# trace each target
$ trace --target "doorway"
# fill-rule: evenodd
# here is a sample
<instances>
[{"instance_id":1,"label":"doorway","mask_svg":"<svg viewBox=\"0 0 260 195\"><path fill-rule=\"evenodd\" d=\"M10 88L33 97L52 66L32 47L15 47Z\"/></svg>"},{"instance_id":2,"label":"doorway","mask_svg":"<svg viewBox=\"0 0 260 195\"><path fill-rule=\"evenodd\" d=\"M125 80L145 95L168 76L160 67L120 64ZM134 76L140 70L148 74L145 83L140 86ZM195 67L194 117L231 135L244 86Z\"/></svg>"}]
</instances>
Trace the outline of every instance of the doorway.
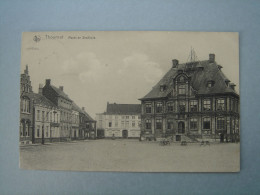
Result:
<instances>
[{"instance_id":1,"label":"doorway","mask_svg":"<svg viewBox=\"0 0 260 195\"><path fill-rule=\"evenodd\" d=\"M178 133L182 133L181 134L185 133L185 123L182 121L178 123Z\"/></svg>"},{"instance_id":2,"label":"doorway","mask_svg":"<svg viewBox=\"0 0 260 195\"><path fill-rule=\"evenodd\" d=\"M181 135L176 135L176 141L181 141Z\"/></svg>"},{"instance_id":3,"label":"doorway","mask_svg":"<svg viewBox=\"0 0 260 195\"><path fill-rule=\"evenodd\" d=\"M224 141L224 134L222 132L220 135L220 142L223 143Z\"/></svg>"},{"instance_id":4,"label":"doorway","mask_svg":"<svg viewBox=\"0 0 260 195\"><path fill-rule=\"evenodd\" d=\"M122 137L124 138L128 138L128 130L123 130L122 133Z\"/></svg>"}]
</instances>

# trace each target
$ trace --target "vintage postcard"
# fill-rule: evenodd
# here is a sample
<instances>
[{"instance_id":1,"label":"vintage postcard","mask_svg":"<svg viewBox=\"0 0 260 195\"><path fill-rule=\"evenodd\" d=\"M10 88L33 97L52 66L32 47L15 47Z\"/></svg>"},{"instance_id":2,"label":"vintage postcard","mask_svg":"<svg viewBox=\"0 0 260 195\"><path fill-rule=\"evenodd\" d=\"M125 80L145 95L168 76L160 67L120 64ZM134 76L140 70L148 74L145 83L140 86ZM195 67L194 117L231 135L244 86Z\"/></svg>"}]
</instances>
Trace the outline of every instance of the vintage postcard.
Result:
<instances>
[{"instance_id":1,"label":"vintage postcard","mask_svg":"<svg viewBox=\"0 0 260 195\"><path fill-rule=\"evenodd\" d=\"M20 86L20 112L19 131L20 153L20 168L38 170L102 171L143 172L240 172L240 128L239 69L239 33L225 32L182 32L150 31L87 31L85 32L24 32L22 36Z\"/></svg>"}]
</instances>

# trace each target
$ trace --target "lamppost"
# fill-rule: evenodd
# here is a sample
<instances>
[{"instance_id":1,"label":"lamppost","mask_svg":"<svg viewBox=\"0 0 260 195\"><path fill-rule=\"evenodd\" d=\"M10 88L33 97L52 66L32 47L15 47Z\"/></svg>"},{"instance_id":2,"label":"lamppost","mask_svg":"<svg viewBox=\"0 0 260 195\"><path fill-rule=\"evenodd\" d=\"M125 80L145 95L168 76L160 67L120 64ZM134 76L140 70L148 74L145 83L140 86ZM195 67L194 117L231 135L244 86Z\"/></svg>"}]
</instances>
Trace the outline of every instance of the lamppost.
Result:
<instances>
[{"instance_id":1,"label":"lamppost","mask_svg":"<svg viewBox=\"0 0 260 195\"><path fill-rule=\"evenodd\" d=\"M44 124L42 126L42 143L44 146ZM44 119L43 122L44 123Z\"/></svg>"},{"instance_id":2,"label":"lamppost","mask_svg":"<svg viewBox=\"0 0 260 195\"><path fill-rule=\"evenodd\" d=\"M52 134L51 123L50 126L50 142L52 142ZM54 116L54 124L55 122L55 118L56 118L55 114L58 112L55 111L55 107L53 112ZM52 119L50 119L50 122L52 122ZM58 120L58 119L57 118L57 120Z\"/></svg>"}]
</instances>

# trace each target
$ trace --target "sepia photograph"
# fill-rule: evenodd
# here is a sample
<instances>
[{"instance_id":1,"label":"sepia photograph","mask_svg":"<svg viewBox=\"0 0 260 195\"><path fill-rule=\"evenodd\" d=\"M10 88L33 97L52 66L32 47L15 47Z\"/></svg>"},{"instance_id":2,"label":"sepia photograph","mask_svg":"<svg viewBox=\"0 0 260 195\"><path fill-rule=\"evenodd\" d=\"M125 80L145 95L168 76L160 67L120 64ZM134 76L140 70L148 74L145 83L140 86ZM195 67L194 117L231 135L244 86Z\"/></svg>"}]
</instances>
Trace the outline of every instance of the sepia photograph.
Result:
<instances>
[{"instance_id":1,"label":"sepia photograph","mask_svg":"<svg viewBox=\"0 0 260 195\"><path fill-rule=\"evenodd\" d=\"M239 83L239 34L235 32L196 32L162 31L61 31L59 32L24 32L22 36L20 86L20 109L19 134L20 168L34 170L95 171L124 172L240 172L240 106Z\"/></svg>"}]
</instances>

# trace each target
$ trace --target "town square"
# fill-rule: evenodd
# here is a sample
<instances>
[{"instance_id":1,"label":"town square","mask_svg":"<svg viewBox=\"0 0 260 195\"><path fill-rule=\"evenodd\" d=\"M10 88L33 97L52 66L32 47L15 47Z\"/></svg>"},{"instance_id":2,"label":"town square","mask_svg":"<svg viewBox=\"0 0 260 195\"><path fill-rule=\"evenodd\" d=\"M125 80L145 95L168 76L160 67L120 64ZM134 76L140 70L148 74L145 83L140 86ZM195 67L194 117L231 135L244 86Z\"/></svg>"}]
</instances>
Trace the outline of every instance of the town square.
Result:
<instances>
[{"instance_id":1,"label":"town square","mask_svg":"<svg viewBox=\"0 0 260 195\"><path fill-rule=\"evenodd\" d=\"M227 172L236 172L240 164L239 152L240 150L240 144L236 143L221 144L217 143L203 146L199 143L192 143L182 146L178 143L173 143L170 145L162 146L157 142L141 142L137 140L127 139L118 139L114 140L108 139L101 139L99 140L89 140L70 142L63 142L34 146L28 145L20 148L20 165L22 169L47 170L60 170L83 171L114 171L141 172L170 172L173 170L176 172Z\"/></svg>"},{"instance_id":2,"label":"town square","mask_svg":"<svg viewBox=\"0 0 260 195\"><path fill-rule=\"evenodd\" d=\"M192 46L186 54L188 60L173 58L167 61L164 70L160 69L160 64L148 60L148 55L134 54L123 59L123 65L109 65L118 61L107 54L110 44L118 44L121 46L127 43L131 49L137 49L136 45L129 43L129 37L134 36L154 44L152 48L159 52L153 37L168 36L172 38L180 36L184 39L190 36L201 37L201 34L174 33L170 35L165 32L131 32L127 33L119 32L97 32L92 33L96 38L90 45L83 42L73 42L69 39L60 39L61 43L51 39L44 39L44 33L26 33L23 40L30 45L24 45L27 57L22 56L22 61L20 85L20 140L20 168L27 169L60 170L91 171L163 172L238 172L240 168L240 105L238 81L238 76L230 73L230 66L236 67L234 63L224 65L219 63L225 54L208 53L206 58L201 59ZM96 53L103 55L107 62L103 64L98 59L98 55L92 52L80 52L81 48L97 44L101 44L100 39L109 43L105 45L106 54L96 49ZM66 33L53 33L52 37L86 36L84 32ZM227 36L233 39L238 38L237 34L211 34L220 38ZM235 49L225 58L236 61L238 56ZM64 60L70 55L67 50L75 49L76 57ZM57 49L50 52L48 43ZM31 52L36 52L38 56L30 57ZM25 48L40 47L33 51ZM168 45L166 39L162 39L162 43ZM119 43L113 43L115 39L120 39ZM203 37L208 36L209 41L211 36L206 33ZM150 51L145 46L143 52ZM238 46L236 40L232 44ZM127 46L123 54L128 51ZM66 49L65 53L60 51Z\"/></svg>"}]
</instances>

